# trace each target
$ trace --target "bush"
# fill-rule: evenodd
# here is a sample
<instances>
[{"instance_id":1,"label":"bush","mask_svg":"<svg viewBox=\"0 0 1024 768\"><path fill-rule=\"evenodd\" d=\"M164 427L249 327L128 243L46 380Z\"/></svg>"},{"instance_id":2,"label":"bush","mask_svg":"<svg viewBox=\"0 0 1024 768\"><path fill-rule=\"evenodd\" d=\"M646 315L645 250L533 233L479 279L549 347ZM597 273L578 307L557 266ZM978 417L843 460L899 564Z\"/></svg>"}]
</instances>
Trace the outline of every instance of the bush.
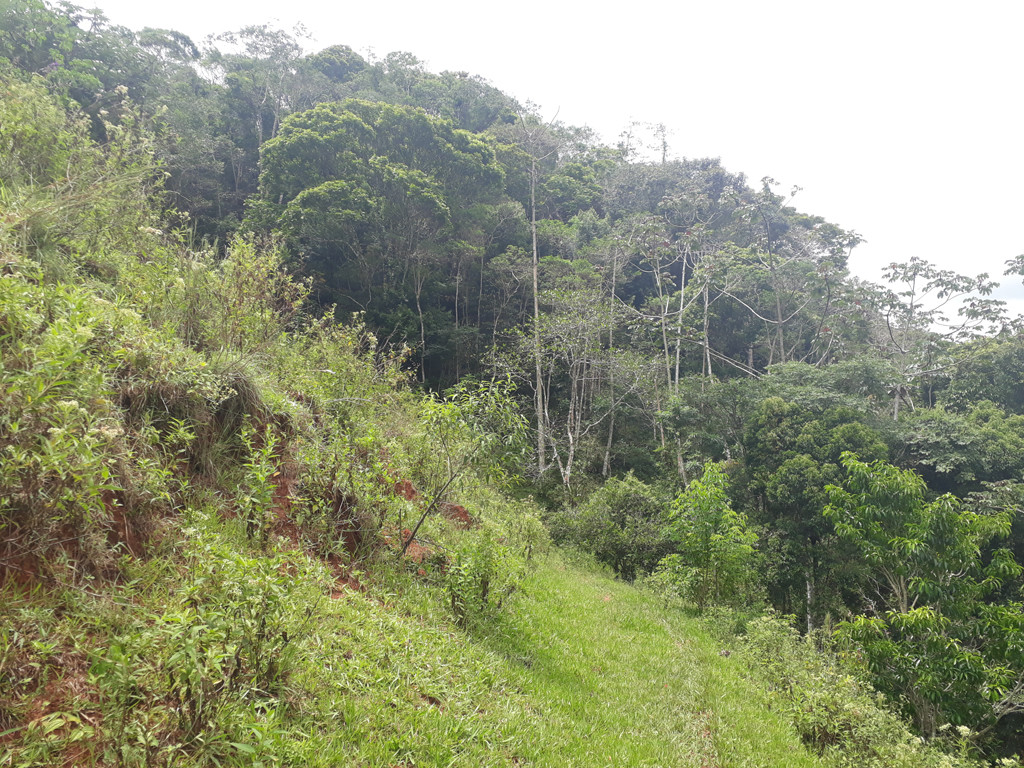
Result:
<instances>
[{"instance_id":1,"label":"bush","mask_svg":"<svg viewBox=\"0 0 1024 768\"><path fill-rule=\"evenodd\" d=\"M756 534L748 529L746 517L732 509L725 491L726 477L720 465L712 463L706 466L702 477L692 482L673 502L671 512L671 533L680 553L670 555L658 564L657 581L674 584L680 596L695 604L700 613L712 604L736 604L749 600L752 583L751 570L755 554Z\"/></svg>"},{"instance_id":2,"label":"bush","mask_svg":"<svg viewBox=\"0 0 1024 768\"><path fill-rule=\"evenodd\" d=\"M827 758L831 765L853 768L959 768L978 764L969 758L969 740L959 732L949 733L948 744L961 755L944 753L936 744L927 744L913 734L908 726L890 708L884 697L860 679L859 672L828 649L818 650L812 638L801 638L791 623L777 616L765 616L746 623L746 635L741 639L741 654L754 673L770 690L774 706L779 707L791 721L805 743ZM1011 760L1001 765L1019 765Z\"/></svg>"},{"instance_id":3,"label":"bush","mask_svg":"<svg viewBox=\"0 0 1024 768\"><path fill-rule=\"evenodd\" d=\"M125 339L145 339L153 335L135 313L73 286L47 286L31 279L32 267L23 264L0 278L0 526L8 533L4 546L7 563L31 568L49 556L57 545L95 573L109 570L120 544L126 544L126 528L139 525L144 514L165 509L170 497L167 470L155 446L126 429L125 416L112 397L118 370L127 354Z\"/></svg>"},{"instance_id":4,"label":"bush","mask_svg":"<svg viewBox=\"0 0 1024 768\"><path fill-rule=\"evenodd\" d=\"M624 579L633 580L637 575L650 572L662 557L671 552L672 546L667 534L667 521L668 500L653 488L629 474L623 479L611 478L579 507L560 511L551 515L548 521L553 540L559 544L577 547L594 554L599 562L609 565Z\"/></svg>"},{"instance_id":5,"label":"bush","mask_svg":"<svg viewBox=\"0 0 1024 768\"><path fill-rule=\"evenodd\" d=\"M140 129L132 105L126 102L121 126L104 125L108 140L102 147L90 138L88 120L81 114L68 114L47 89L41 78L22 76L0 62L0 174L4 215L0 219L0 244L41 259L55 252L91 251L100 252L114 244L125 245L139 238L139 232L157 221L152 196L158 175L150 138Z\"/></svg>"}]
</instances>

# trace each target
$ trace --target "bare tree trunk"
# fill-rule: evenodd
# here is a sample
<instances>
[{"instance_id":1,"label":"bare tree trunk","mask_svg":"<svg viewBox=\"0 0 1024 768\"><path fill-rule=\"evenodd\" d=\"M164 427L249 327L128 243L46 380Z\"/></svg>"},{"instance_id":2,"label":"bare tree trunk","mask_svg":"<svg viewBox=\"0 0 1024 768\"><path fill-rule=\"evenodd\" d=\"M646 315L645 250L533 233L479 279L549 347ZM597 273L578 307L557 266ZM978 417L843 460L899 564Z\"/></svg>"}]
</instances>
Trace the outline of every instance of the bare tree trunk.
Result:
<instances>
[{"instance_id":1,"label":"bare tree trunk","mask_svg":"<svg viewBox=\"0 0 1024 768\"><path fill-rule=\"evenodd\" d=\"M614 406L615 400L615 372L614 365L609 365L609 387L610 401L613 405L610 417L607 442L605 449L602 474L605 478L609 477L610 471L610 457L614 436L616 410ZM611 252L612 260L612 277L609 307L614 308L617 286L617 255L614 248ZM610 364L614 349L614 310L609 315L608 338L608 353Z\"/></svg>"},{"instance_id":2,"label":"bare tree trunk","mask_svg":"<svg viewBox=\"0 0 1024 768\"><path fill-rule=\"evenodd\" d=\"M543 474L546 468L545 451L546 446L545 423L545 412L539 319L539 266L536 211L536 183L537 177L536 158L531 156L531 223L533 271L534 347L536 386L537 441L538 463L538 474Z\"/></svg>"},{"instance_id":3,"label":"bare tree trunk","mask_svg":"<svg viewBox=\"0 0 1024 768\"><path fill-rule=\"evenodd\" d=\"M683 332L683 318L685 306L686 280L687 257L683 257L680 276L680 298L678 312L676 334L674 389L674 393L678 395L680 376L681 351Z\"/></svg>"},{"instance_id":4,"label":"bare tree trunk","mask_svg":"<svg viewBox=\"0 0 1024 768\"><path fill-rule=\"evenodd\" d=\"M455 279L456 285L456 289L454 305L454 324L456 344L455 345L455 380L461 379L461 346L458 342L458 331L460 323L459 312L459 304L460 296L462 259L460 255L457 265L457 269Z\"/></svg>"},{"instance_id":5,"label":"bare tree trunk","mask_svg":"<svg viewBox=\"0 0 1024 768\"><path fill-rule=\"evenodd\" d=\"M424 368L425 362L425 328L424 317L421 305L421 293L423 285L423 279L418 276L414 279L416 305L420 329L421 353L420 378L421 383L425 381L425 372Z\"/></svg>"},{"instance_id":6,"label":"bare tree trunk","mask_svg":"<svg viewBox=\"0 0 1024 768\"><path fill-rule=\"evenodd\" d=\"M703 289L703 346L704 358L702 367L705 380L713 379L709 339L709 290L706 282ZM702 389L704 385L704 381L702 381Z\"/></svg>"},{"instance_id":7,"label":"bare tree trunk","mask_svg":"<svg viewBox=\"0 0 1024 768\"><path fill-rule=\"evenodd\" d=\"M809 635L814 629L813 618L813 607L815 591L815 587L812 568L808 567L805 571L806 601L806 627Z\"/></svg>"}]
</instances>

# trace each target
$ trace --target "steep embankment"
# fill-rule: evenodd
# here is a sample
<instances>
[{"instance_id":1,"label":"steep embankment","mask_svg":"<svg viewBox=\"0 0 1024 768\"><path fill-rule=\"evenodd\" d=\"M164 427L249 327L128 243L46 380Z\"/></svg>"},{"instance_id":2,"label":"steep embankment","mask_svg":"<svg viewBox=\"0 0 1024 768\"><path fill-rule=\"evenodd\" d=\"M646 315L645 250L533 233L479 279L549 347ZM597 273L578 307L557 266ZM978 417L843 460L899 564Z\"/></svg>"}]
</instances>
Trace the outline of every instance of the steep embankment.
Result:
<instances>
[{"instance_id":1,"label":"steep embankment","mask_svg":"<svg viewBox=\"0 0 1024 768\"><path fill-rule=\"evenodd\" d=\"M0 765L212 765L416 767L447 766L663 766L703 768L731 766L816 766L793 731L778 719L736 658L724 655L697 621L608 576L568 564L557 554L541 559L509 611L477 618L468 630L454 622L440 592L414 571L380 562L374 576L334 585L287 550L267 559L231 554L230 526L209 519L198 523L204 563L194 562L184 578L216 591L218 578L230 589L199 617L172 611L133 621L139 606L80 593L73 606L66 596L7 589L9 617L41 620L53 646L70 647L52 667L26 721L0 736ZM245 636L249 617L230 596L242 572L277 585L261 598L286 597L275 575L284 567L296 574L282 609L306 616L293 627L287 654L272 632L264 645L289 673L274 695L255 683L231 693L231 683L214 685L233 654L217 643L218 632ZM135 571L136 579L122 594L144 603L169 588L167 566L154 560Z\"/></svg>"}]
</instances>

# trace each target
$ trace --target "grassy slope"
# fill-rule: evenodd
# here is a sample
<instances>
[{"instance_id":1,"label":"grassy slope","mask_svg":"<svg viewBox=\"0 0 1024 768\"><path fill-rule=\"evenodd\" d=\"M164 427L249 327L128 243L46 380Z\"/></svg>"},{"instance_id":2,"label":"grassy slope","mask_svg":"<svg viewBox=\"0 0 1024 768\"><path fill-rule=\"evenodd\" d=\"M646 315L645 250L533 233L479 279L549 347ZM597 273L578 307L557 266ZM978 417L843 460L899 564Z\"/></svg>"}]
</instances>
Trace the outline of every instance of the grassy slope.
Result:
<instances>
[{"instance_id":1,"label":"grassy slope","mask_svg":"<svg viewBox=\"0 0 1024 768\"><path fill-rule=\"evenodd\" d=\"M316 681L320 699L311 707L305 733L311 736L291 758L311 765L424 766L811 766L819 763L806 753L795 734L766 707L763 696L742 674L739 662L724 656L695 620L659 606L656 600L604 575L578 569L553 556L536 569L514 611L498 623L468 634L430 619L429 597L415 585L395 603L382 603L370 593L348 593L332 602L321 627L323 637L335 637L306 670ZM332 713L333 722L323 722L323 713Z\"/></svg>"},{"instance_id":2,"label":"grassy slope","mask_svg":"<svg viewBox=\"0 0 1024 768\"><path fill-rule=\"evenodd\" d=\"M509 645L536 661L522 681L544 708L545 750L536 756L540 765L721 766L798 766L818 764L805 751L791 730L768 711L763 696L742 674L739 662L721 655L719 647L695 621L674 610L663 610L653 598L601 574L579 570L554 559L536 573L530 595L522 603L521 632Z\"/></svg>"},{"instance_id":3,"label":"grassy slope","mask_svg":"<svg viewBox=\"0 0 1024 768\"><path fill-rule=\"evenodd\" d=\"M235 723L209 735L222 745L206 753L165 747L153 753L156 765L417 766L663 766L703 768L734 766L819 766L793 731L767 706L764 693L744 675L741 661L725 655L697 621L604 574L573 566L554 553L540 562L511 609L466 631L453 623L439 591L408 571L381 564L364 592L339 587L329 595L306 591L316 608L284 694L275 706L258 698L236 710ZM53 677L43 694L60 699L63 726L47 735L45 718L0 740L0 766L57 765L118 765L107 740L117 720L84 673L87 662ZM45 611L45 594L7 592L9 612L43 611L52 625L44 634L58 642L62 636L95 664L115 640L108 633L120 624L118 607L77 594L78 611ZM143 568L157 578L150 590L159 593L171 585L155 560ZM74 723L96 723L98 730L79 741ZM135 710L140 723L165 715ZM54 708L41 701L34 711L47 712ZM143 765L135 756L123 765Z\"/></svg>"}]
</instances>

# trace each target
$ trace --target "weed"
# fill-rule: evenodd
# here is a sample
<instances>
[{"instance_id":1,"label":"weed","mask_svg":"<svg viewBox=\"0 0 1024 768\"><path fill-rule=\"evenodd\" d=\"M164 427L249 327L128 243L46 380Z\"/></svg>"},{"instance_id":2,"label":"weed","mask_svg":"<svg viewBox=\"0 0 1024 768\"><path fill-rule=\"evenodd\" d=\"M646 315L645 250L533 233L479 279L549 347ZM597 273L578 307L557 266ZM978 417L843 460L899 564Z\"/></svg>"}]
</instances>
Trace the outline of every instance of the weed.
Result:
<instances>
[{"instance_id":1,"label":"weed","mask_svg":"<svg viewBox=\"0 0 1024 768\"><path fill-rule=\"evenodd\" d=\"M186 752L247 751L227 740L226 720L240 705L276 707L295 663L316 604L314 597L324 574L284 555L248 557L225 545L216 534L203 529L201 525L188 531L189 581L176 606L116 639L107 654L96 659L91 672L107 696L109 721L115 724L107 752L123 755L140 751L149 757L147 743L174 744Z\"/></svg>"},{"instance_id":2,"label":"weed","mask_svg":"<svg viewBox=\"0 0 1024 768\"><path fill-rule=\"evenodd\" d=\"M274 478L280 475L275 454L279 443L277 436L269 425L259 432L247 423L241 431L241 439L246 449L247 457L243 462L245 473L236 501L240 516L245 522L247 535L264 549L268 546L275 486Z\"/></svg>"}]
</instances>

